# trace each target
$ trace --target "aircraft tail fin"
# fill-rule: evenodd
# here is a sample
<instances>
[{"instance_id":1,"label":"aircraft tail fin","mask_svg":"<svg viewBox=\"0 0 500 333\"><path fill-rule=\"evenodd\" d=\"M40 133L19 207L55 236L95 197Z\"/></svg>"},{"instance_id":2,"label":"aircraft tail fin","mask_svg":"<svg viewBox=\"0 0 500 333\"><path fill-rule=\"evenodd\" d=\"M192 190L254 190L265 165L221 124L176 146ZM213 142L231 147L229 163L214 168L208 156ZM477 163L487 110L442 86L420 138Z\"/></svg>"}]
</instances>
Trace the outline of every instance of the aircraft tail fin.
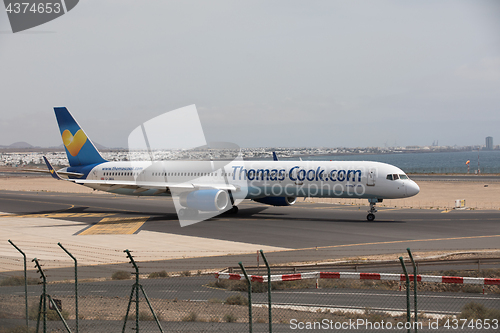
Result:
<instances>
[{"instance_id":1,"label":"aircraft tail fin","mask_svg":"<svg viewBox=\"0 0 500 333\"><path fill-rule=\"evenodd\" d=\"M70 165L72 167L89 165L102 163L106 161L101 155L92 142L71 114L66 107L54 107L54 109L60 131Z\"/></svg>"},{"instance_id":2,"label":"aircraft tail fin","mask_svg":"<svg viewBox=\"0 0 500 333\"><path fill-rule=\"evenodd\" d=\"M276 152L273 151L272 153L273 155L273 159L274 161L278 161L279 160L277 156Z\"/></svg>"}]
</instances>

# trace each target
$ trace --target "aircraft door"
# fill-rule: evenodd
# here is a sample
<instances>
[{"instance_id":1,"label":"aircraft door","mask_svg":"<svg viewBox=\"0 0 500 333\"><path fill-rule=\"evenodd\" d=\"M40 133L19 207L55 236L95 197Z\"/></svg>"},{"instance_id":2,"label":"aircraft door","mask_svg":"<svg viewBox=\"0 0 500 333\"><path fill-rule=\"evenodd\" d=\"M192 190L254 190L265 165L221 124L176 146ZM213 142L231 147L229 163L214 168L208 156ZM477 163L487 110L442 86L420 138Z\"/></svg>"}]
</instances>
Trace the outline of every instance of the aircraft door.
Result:
<instances>
[{"instance_id":1,"label":"aircraft door","mask_svg":"<svg viewBox=\"0 0 500 333\"><path fill-rule=\"evenodd\" d=\"M375 186L376 173L376 169L370 169L367 176L367 186Z\"/></svg>"}]
</instances>

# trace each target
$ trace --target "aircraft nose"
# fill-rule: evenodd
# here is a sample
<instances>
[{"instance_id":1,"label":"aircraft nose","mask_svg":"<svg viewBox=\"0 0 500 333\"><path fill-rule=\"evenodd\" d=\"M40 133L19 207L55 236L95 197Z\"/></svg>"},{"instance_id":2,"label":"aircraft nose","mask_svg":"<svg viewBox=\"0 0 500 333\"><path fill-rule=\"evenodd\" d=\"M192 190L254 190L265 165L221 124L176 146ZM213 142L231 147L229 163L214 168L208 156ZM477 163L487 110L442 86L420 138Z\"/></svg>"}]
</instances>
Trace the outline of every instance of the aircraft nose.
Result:
<instances>
[{"instance_id":1,"label":"aircraft nose","mask_svg":"<svg viewBox=\"0 0 500 333\"><path fill-rule=\"evenodd\" d=\"M420 192L420 188L419 187L414 181L410 181L407 185L406 188L407 196L413 196L419 193Z\"/></svg>"}]
</instances>

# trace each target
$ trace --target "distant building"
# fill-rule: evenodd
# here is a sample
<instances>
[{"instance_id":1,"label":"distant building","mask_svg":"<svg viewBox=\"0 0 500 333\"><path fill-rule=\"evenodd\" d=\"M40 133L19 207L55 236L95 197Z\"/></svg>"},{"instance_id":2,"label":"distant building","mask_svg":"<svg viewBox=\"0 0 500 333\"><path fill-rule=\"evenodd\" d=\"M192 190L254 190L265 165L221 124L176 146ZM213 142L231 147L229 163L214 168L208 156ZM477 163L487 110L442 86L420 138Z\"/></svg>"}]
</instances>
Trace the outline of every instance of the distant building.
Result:
<instances>
[{"instance_id":1,"label":"distant building","mask_svg":"<svg viewBox=\"0 0 500 333\"><path fill-rule=\"evenodd\" d=\"M486 150L493 150L493 137L489 136L487 137L486 138Z\"/></svg>"}]
</instances>

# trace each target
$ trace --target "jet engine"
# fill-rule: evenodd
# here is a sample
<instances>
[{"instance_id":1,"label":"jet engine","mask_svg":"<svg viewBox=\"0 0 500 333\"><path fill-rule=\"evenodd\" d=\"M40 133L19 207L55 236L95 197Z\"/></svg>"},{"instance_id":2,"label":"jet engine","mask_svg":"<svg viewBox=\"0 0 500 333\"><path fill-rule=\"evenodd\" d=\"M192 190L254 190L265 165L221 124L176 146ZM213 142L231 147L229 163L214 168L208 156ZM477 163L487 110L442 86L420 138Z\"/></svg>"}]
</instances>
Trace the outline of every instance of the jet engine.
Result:
<instances>
[{"instance_id":1,"label":"jet engine","mask_svg":"<svg viewBox=\"0 0 500 333\"><path fill-rule=\"evenodd\" d=\"M276 206L288 206L293 205L296 201L296 197L263 197L265 198L253 199L253 200L257 202L269 205Z\"/></svg>"},{"instance_id":2,"label":"jet engine","mask_svg":"<svg viewBox=\"0 0 500 333\"><path fill-rule=\"evenodd\" d=\"M229 203L229 197L227 192L223 190L213 189L208 189L204 190L198 190L187 193L180 196L180 204L184 207L195 209L201 211L213 212L220 211L226 209Z\"/></svg>"}]
</instances>

